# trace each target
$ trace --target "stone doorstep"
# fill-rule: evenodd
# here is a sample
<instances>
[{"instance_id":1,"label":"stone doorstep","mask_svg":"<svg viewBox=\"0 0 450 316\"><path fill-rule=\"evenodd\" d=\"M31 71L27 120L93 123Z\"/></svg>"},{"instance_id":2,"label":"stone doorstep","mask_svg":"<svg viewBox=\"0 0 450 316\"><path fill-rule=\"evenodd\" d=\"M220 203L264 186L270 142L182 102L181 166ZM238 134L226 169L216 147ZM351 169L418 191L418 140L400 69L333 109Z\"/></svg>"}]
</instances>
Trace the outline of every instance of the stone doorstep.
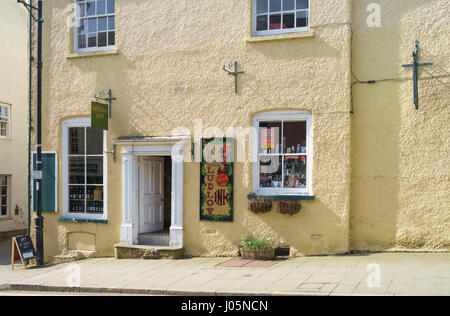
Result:
<instances>
[{"instance_id":1,"label":"stone doorstep","mask_svg":"<svg viewBox=\"0 0 450 316\"><path fill-rule=\"evenodd\" d=\"M135 245L117 244L114 246L115 250L115 255L116 259L182 259L184 256L184 248L161 246L153 246Z\"/></svg>"}]
</instances>

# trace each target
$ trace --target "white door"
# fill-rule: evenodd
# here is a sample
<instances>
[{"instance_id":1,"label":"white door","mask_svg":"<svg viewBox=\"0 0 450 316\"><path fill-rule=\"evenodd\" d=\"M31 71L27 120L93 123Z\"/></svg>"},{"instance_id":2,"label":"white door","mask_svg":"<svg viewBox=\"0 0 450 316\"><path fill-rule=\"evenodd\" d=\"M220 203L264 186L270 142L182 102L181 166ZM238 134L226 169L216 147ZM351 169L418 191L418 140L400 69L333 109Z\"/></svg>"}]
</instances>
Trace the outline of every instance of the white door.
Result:
<instances>
[{"instance_id":1,"label":"white door","mask_svg":"<svg viewBox=\"0 0 450 316\"><path fill-rule=\"evenodd\" d=\"M139 234L159 231L163 230L164 216L164 158L146 158L140 158L139 171Z\"/></svg>"}]
</instances>

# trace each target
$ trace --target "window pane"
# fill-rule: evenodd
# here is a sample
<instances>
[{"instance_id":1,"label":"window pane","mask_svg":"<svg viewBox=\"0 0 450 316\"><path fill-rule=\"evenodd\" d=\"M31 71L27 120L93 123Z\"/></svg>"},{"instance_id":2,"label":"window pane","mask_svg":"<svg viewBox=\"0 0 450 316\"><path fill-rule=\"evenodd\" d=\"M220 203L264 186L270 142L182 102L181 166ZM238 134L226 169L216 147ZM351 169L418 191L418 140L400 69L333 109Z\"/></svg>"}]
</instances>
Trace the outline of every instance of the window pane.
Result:
<instances>
[{"instance_id":1,"label":"window pane","mask_svg":"<svg viewBox=\"0 0 450 316\"><path fill-rule=\"evenodd\" d=\"M260 168L260 187L265 188L282 188L282 163L281 156L260 156L259 160Z\"/></svg>"},{"instance_id":2,"label":"window pane","mask_svg":"<svg viewBox=\"0 0 450 316\"><path fill-rule=\"evenodd\" d=\"M281 0L270 0L270 12L277 12L281 11Z\"/></svg>"},{"instance_id":3,"label":"window pane","mask_svg":"<svg viewBox=\"0 0 450 316\"><path fill-rule=\"evenodd\" d=\"M78 33L83 33L87 32L87 19L81 19L79 22Z\"/></svg>"},{"instance_id":4,"label":"window pane","mask_svg":"<svg viewBox=\"0 0 450 316\"><path fill-rule=\"evenodd\" d=\"M87 186L87 204L86 209L87 213L103 213L103 187L101 186Z\"/></svg>"},{"instance_id":5,"label":"window pane","mask_svg":"<svg viewBox=\"0 0 450 316\"><path fill-rule=\"evenodd\" d=\"M263 13L267 13L268 11L268 1L266 0L257 0L256 8L257 14Z\"/></svg>"},{"instance_id":6,"label":"window pane","mask_svg":"<svg viewBox=\"0 0 450 316\"><path fill-rule=\"evenodd\" d=\"M84 17L86 14L85 10L86 6L85 3L78 3L77 11L78 17Z\"/></svg>"},{"instance_id":7,"label":"window pane","mask_svg":"<svg viewBox=\"0 0 450 316\"><path fill-rule=\"evenodd\" d=\"M69 212L76 213L84 213L85 211L85 186L69 186Z\"/></svg>"},{"instance_id":8,"label":"window pane","mask_svg":"<svg viewBox=\"0 0 450 316\"><path fill-rule=\"evenodd\" d=\"M112 17L108 17L108 30L115 30L115 18L113 15Z\"/></svg>"},{"instance_id":9,"label":"window pane","mask_svg":"<svg viewBox=\"0 0 450 316\"><path fill-rule=\"evenodd\" d=\"M306 167L307 157L304 155L287 155L283 158L285 159L284 164L284 188L306 188Z\"/></svg>"},{"instance_id":10,"label":"window pane","mask_svg":"<svg viewBox=\"0 0 450 316\"><path fill-rule=\"evenodd\" d=\"M78 48L81 49L86 48L86 35L84 34L82 34L78 36Z\"/></svg>"},{"instance_id":11,"label":"window pane","mask_svg":"<svg viewBox=\"0 0 450 316\"><path fill-rule=\"evenodd\" d=\"M283 28L286 29L294 28L295 26L295 14L284 14L283 17Z\"/></svg>"},{"instance_id":12,"label":"window pane","mask_svg":"<svg viewBox=\"0 0 450 316\"><path fill-rule=\"evenodd\" d=\"M97 15L101 15L105 14L106 10L106 0L98 0L97 3L97 7L96 9Z\"/></svg>"},{"instance_id":13,"label":"window pane","mask_svg":"<svg viewBox=\"0 0 450 316\"><path fill-rule=\"evenodd\" d=\"M108 32L108 46L112 46L115 45L115 33L114 31L112 32Z\"/></svg>"},{"instance_id":14,"label":"window pane","mask_svg":"<svg viewBox=\"0 0 450 316\"><path fill-rule=\"evenodd\" d=\"M84 174L85 166L85 162L84 157L69 157L69 184L85 184L85 172Z\"/></svg>"},{"instance_id":15,"label":"window pane","mask_svg":"<svg viewBox=\"0 0 450 316\"><path fill-rule=\"evenodd\" d=\"M98 30L99 32L104 31L108 30L107 29L107 18L105 17L101 17L103 18L98 18Z\"/></svg>"},{"instance_id":16,"label":"window pane","mask_svg":"<svg viewBox=\"0 0 450 316\"><path fill-rule=\"evenodd\" d=\"M283 0L283 10L285 11L290 10L294 10L294 1L296 0Z\"/></svg>"},{"instance_id":17,"label":"window pane","mask_svg":"<svg viewBox=\"0 0 450 316\"><path fill-rule=\"evenodd\" d=\"M7 195L7 186L5 185L1 186L0 187L0 195Z\"/></svg>"},{"instance_id":18,"label":"window pane","mask_svg":"<svg viewBox=\"0 0 450 316\"><path fill-rule=\"evenodd\" d=\"M95 15L95 1L88 1L86 4L86 14L87 16L91 16Z\"/></svg>"},{"instance_id":19,"label":"window pane","mask_svg":"<svg viewBox=\"0 0 450 316\"><path fill-rule=\"evenodd\" d=\"M260 147L259 152L263 154L268 153L280 153L281 143L281 122L260 122L260 132L259 130Z\"/></svg>"},{"instance_id":20,"label":"window pane","mask_svg":"<svg viewBox=\"0 0 450 316\"><path fill-rule=\"evenodd\" d=\"M0 185L2 185L6 186L7 184L7 178L6 176L2 176L1 178L0 176Z\"/></svg>"},{"instance_id":21,"label":"window pane","mask_svg":"<svg viewBox=\"0 0 450 316\"><path fill-rule=\"evenodd\" d=\"M84 153L84 136L85 128L83 127L77 127L75 128L69 128L69 154L72 155L83 155Z\"/></svg>"},{"instance_id":22,"label":"window pane","mask_svg":"<svg viewBox=\"0 0 450 316\"><path fill-rule=\"evenodd\" d=\"M284 122L284 140L283 144L285 153L306 153L306 122Z\"/></svg>"},{"instance_id":23,"label":"window pane","mask_svg":"<svg viewBox=\"0 0 450 316\"><path fill-rule=\"evenodd\" d=\"M271 15L270 18L270 30L279 29L281 29L281 14L276 14L278 15Z\"/></svg>"},{"instance_id":24,"label":"window pane","mask_svg":"<svg viewBox=\"0 0 450 316\"><path fill-rule=\"evenodd\" d=\"M107 13L109 14L113 14L115 11L115 0L107 0Z\"/></svg>"},{"instance_id":25,"label":"window pane","mask_svg":"<svg viewBox=\"0 0 450 316\"><path fill-rule=\"evenodd\" d=\"M107 46L107 33L105 32L103 32L98 34L98 47L103 47Z\"/></svg>"},{"instance_id":26,"label":"window pane","mask_svg":"<svg viewBox=\"0 0 450 316\"><path fill-rule=\"evenodd\" d=\"M296 0L296 8L297 10L302 9L308 9L308 2L310 1L306 0Z\"/></svg>"},{"instance_id":27,"label":"window pane","mask_svg":"<svg viewBox=\"0 0 450 316\"><path fill-rule=\"evenodd\" d=\"M97 19L95 18L91 19L89 19L88 22L88 32L90 33L97 32Z\"/></svg>"},{"instance_id":28,"label":"window pane","mask_svg":"<svg viewBox=\"0 0 450 316\"><path fill-rule=\"evenodd\" d=\"M103 130L96 129L92 128L86 128L87 138L87 155L103 155Z\"/></svg>"},{"instance_id":29,"label":"window pane","mask_svg":"<svg viewBox=\"0 0 450 316\"><path fill-rule=\"evenodd\" d=\"M300 11L298 12L297 13L297 27L307 27L308 25L308 15L307 11Z\"/></svg>"},{"instance_id":30,"label":"window pane","mask_svg":"<svg viewBox=\"0 0 450 316\"><path fill-rule=\"evenodd\" d=\"M87 157L87 184L103 184L103 157Z\"/></svg>"},{"instance_id":31,"label":"window pane","mask_svg":"<svg viewBox=\"0 0 450 316\"><path fill-rule=\"evenodd\" d=\"M257 25L256 27L257 31L266 31L268 29L268 25L267 16L265 15L263 16L258 16L257 19Z\"/></svg>"},{"instance_id":32,"label":"window pane","mask_svg":"<svg viewBox=\"0 0 450 316\"><path fill-rule=\"evenodd\" d=\"M97 34L95 33L91 34L88 34L88 47L96 47L97 45Z\"/></svg>"},{"instance_id":33,"label":"window pane","mask_svg":"<svg viewBox=\"0 0 450 316\"><path fill-rule=\"evenodd\" d=\"M7 196L2 196L0 200L0 204L4 206L8 205L7 204Z\"/></svg>"},{"instance_id":34,"label":"window pane","mask_svg":"<svg viewBox=\"0 0 450 316\"><path fill-rule=\"evenodd\" d=\"M2 216L6 216L7 214L7 206L1 206L1 214Z\"/></svg>"}]
</instances>

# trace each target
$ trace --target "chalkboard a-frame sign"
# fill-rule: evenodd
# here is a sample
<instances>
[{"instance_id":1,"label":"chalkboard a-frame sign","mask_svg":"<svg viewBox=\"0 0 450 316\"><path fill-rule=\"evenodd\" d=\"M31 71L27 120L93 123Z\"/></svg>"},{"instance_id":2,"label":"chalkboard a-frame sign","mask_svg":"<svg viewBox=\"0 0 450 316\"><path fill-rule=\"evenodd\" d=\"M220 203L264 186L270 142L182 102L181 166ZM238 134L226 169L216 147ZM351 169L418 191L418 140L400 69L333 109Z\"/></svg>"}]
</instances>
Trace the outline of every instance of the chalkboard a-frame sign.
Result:
<instances>
[{"instance_id":1,"label":"chalkboard a-frame sign","mask_svg":"<svg viewBox=\"0 0 450 316\"><path fill-rule=\"evenodd\" d=\"M21 260L26 270L27 267L27 263L31 260L36 258L36 252L32 241L30 236L25 235L21 236L15 237L12 240L12 254L11 267L14 271L14 265L17 260Z\"/></svg>"}]
</instances>

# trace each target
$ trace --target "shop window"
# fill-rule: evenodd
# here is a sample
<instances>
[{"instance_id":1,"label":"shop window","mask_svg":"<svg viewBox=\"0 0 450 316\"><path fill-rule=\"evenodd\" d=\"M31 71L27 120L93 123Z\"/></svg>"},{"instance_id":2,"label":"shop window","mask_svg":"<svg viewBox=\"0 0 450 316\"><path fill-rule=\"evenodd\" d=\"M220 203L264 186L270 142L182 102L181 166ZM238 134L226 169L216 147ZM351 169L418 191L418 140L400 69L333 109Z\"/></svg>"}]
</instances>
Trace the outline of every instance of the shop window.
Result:
<instances>
[{"instance_id":1,"label":"shop window","mask_svg":"<svg viewBox=\"0 0 450 316\"><path fill-rule=\"evenodd\" d=\"M309 23L309 0L253 0L253 28L255 36L268 35L272 35L308 31Z\"/></svg>"},{"instance_id":2,"label":"shop window","mask_svg":"<svg viewBox=\"0 0 450 316\"><path fill-rule=\"evenodd\" d=\"M10 177L5 175L0 175L0 217L5 217L9 215L9 209L10 189Z\"/></svg>"},{"instance_id":3,"label":"shop window","mask_svg":"<svg viewBox=\"0 0 450 316\"><path fill-rule=\"evenodd\" d=\"M260 114L254 118L254 126L258 131L258 138L256 142L254 172L254 191L259 194L275 195L280 194L311 194L311 164L312 154L311 125L312 119L309 113L293 111L286 112L273 112Z\"/></svg>"},{"instance_id":4,"label":"shop window","mask_svg":"<svg viewBox=\"0 0 450 316\"><path fill-rule=\"evenodd\" d=\"M74 37L75 41L74 46L76 52L87 52L104 50L114 48L115 46L115 0L75 0L75 18L76 24Z\"/></svg>"},{"instance_id":5,"label":"shop window","mask_svg":"<svg viewBox=\"0 0 450 316\"><path fill-rule=\"evenodd\" d=\"M106 169L105 141L106 133L102 130L94 129L90 127L90 119L75 119L64 122L63 127L63 170L64 192L63 194L64 206L63 210L64 216L78 218L92 218L105 219L106 197L105 189L106 185L105 179Z\"/></svg>"},{"instance_id":6,"label":"shop window","mask_svg":"<svg viewBox=\"0 0 450 316\"><path fill-rule=\"evenodd\" d=\"M10 119L9 106L7 105L0 105L0 140L1 138L8 139L9 137Z\"/></svg>"}]
</instances>

